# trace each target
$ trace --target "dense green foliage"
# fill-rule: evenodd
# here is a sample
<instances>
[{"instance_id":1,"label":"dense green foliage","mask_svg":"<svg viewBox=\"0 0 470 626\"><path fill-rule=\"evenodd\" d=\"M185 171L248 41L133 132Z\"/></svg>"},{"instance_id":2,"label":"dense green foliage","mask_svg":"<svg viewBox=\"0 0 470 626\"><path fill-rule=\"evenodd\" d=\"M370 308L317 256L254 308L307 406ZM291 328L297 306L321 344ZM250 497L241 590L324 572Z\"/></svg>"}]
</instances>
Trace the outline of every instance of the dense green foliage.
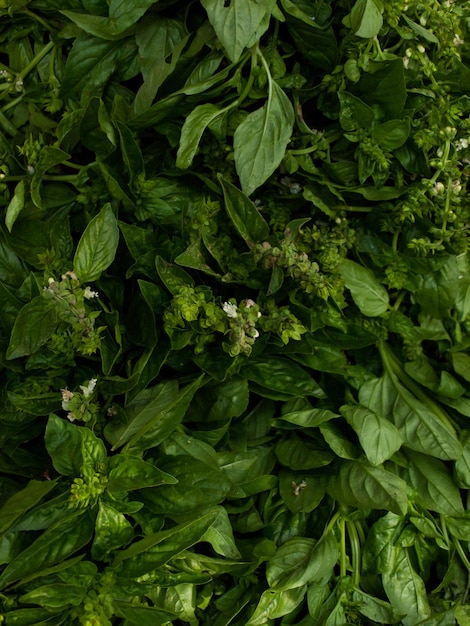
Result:
<instances>
[{"instance_id":1,"label":"dense green foliage","mask_svg":"<svg viewBox=\"0 0 470 626\"><path fill-rule=\"evenodd\" d=\"M0 622L9 626L209 625L214 626L390 624L441 626L470 624L470 516L468 492L470 485L470 288L468 179L470 170L470 12L466 0L98 0L0 0L0 370Z\"/></svg>"}]
</instances>

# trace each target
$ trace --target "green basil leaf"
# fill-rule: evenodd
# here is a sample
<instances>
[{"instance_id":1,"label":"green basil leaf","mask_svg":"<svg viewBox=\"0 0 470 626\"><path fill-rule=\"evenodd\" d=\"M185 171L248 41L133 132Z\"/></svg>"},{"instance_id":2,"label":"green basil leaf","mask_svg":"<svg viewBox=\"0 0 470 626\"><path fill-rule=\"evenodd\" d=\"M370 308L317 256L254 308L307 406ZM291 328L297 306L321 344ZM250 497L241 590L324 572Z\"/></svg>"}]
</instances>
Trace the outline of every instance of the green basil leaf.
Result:
<instances>
[{"instance_id":1,"label":"green basil leaf","mask_svg":"<svg viewBox=\"0 0 470 626\"><path fill-rule=\"evenodd\" d=\"M459 441L433 412L405 388L396 378L386 374L383 378L370 380L362 386L359 395L360 402L370 408L376 413L393 421L403 438L405 446L422 453L444 460L451 460L458 459L462 453L462 448Z\"/></svg>"},{"instance_id":2,"label":"green basil leaf","mask_svg":"<svg viewBox=\"0 0 470 626\"><path fill-rule=\"evenodd\" d=\"M53 583L39 587L21 596L19 601L26 604L36 604L51 609L58 609L69 605L76 606L80 604L86 594L86 589L79 585L59 583Z\"/></svg>"},{"instance_id":3,"label":"green basil leaf","mask_svg":"<svg viewBox=\"0 0 470 626\"><path fill-rule=\"evenodd\" d=\"M256 608L247 622L245 626L259 626L267 623L271 620L277 619L289 614L297 608L304 598L306 591L306 586L305 586L280 591L269 589L263 592Z\"/></svg>"},{"instance_id":4,"label":"green basil leaf","mask_svg":"<svg viewBox=\"0 0 470 626\"><path fill-rule=\"evenodd\" d=\"M203 133L213 120L217 118L221 111L218 107L210 103L206 103L198 106L187 116L182 128L179 146L176 159L176 166L182 169L186 169L191 166L194 157L196 153Z\"/></svg>"},{"instance_id":5,"label":"green basil leaf","mask_svg":"<svg viewBox=\"0 0 470 626\"><path fill-rule=\"evenodd\" d=\"M20 213L24 209L25 195L25 182L23 178L16 186L15 189L14 194L7 208L5 218L5 223L9 232L11 232L14 224Z\"/></svg>"},{"instance_id":6,"label":"green basil leaf","mask_svg":"<svg viewBox=\"0 0 470 626\"><path fill-rule=\"evenodd\" d=\"M382 17L383 7L380 0L357 0L353 7L349 17L349 24L356 36L369 39L377 36L383 25L383 19Z\"/></svg>"},{"instance_id":7,"label":"green basil leaf","mask_svg":"<svg viewBox=\"0 0 470 626\"><path fill-rule=\"evenodd\" d=\"M230 183L219 176L219 181L223 190L226 210L229 217L236 229L238 233L251 248L255 243L266 239L269 234L269 226L260 213L253 202L248 198L246 194Z\"/></svg>"},{"instance_id":8,"label":"green basil leaf","mask_svg":"<svg viewBox=\"0 0 470 626\"><path fill-rule=\"evenodd\" d=\"M127 455L121 453L110 458L107 488L109 492L122 492L165 484L173 484L178 481L172 476L161 470L152 464L141 459Z\"/></svg>"},{"instance_id":9,"label":"green basil leaf","mask_svg":"<svg viewBox=\"0 0 470 626\"><path fill-rule=\"evenodd\" d=\"M31 480L26 487L13 494L3 505L0 509L0 534L3 533L22 517L25 513L31 509L46 495L55 487L57 481L41 481Z\"/></svg>"},{"instance_id":10,"label":"green basil leaf","mask_svg":"<svg viewBox=\"0 0 470 626\"><path fill-rule=\"evenodd\" d=\"M404 474L409 485L414 488L416 501L427 509L446 515L455 516L462 515L464 510L459 490L443 462L429 456L408 450L405 455L408 461Z\"/></svg>"},{"instance_id":11,"label":"green basil leaf","mask_svg":"<svg viewBox=\"0 0 470 626\"><path fill-rule=\"evenodd\" d=\"M134 535L134 530L131 524L122 513L118 511L107 502L100 500L99 507L95 525L95 531L93 543L91 549L93 559L98 560L108 560L109 553L128 544Z\"/></svg>"},{"instance_id":12,"label":"green basil leaf","mask_svg":"<svg viewBox=\"0 0 470 626\"><path fill-rule=\"evenodd\" d=\"M267 561L266 576L269 586L277 590L284 590L296 588L312 582L327 582L331 576L339 555L337 543L332 533L329 533L318 541L302 537L298 537L288 540L277 550L275 555Z\"/></svg>"},{"instance_id":13,"label":"green basil leaf","mask_svg":"<svg viewBox=\"0 0 470 626\"><path fill-rule=\"evenodd\" d=\"M425 585L422 579L414 569L412 565L411 557L407 548L395 548L393 560L390 568L383 572L382 577L382 583L388 598L393 608L398 614L402 616L402 623L406 626L413 626L431 615L431 609L427 597Z\"/></svg>"},{"instance_id":14,"label":"green basil leaf","mask_svg":"<svg viewBox=\"0 0 470 626\"><path fill-rule=\"evenodd\" d=\"M460 439L463 451L461 457L455 461L455 477L457 484L460 488L466 489L470 489L470 430L461 430Z\"/></svg>"},{"instance_id":15,"label":"green basil leaf","mask_svg":"<svg viewBox=\"0 0 470 626\"><path fill-rule=\"evenodd\" d=\"M119 241L119 231L115 217L110 204L106 204L102 209L99 214L95 216L87 226L78 244L74 258L74 271L82 282L89 282L97 280L105 269L107 269L114 259Z\"/></svg>"},{"instance_id":16,"label":"green basil leaf","mask_svg":"<svg viewBox=\"0 0 470 626\"><path fill-rule=\"evenodd\" d=\"M282 161L286 148L291 136L294 122L294 114L293 107L287 96L277 83L273 81L270 88L267 101L263 107L247 115L234 132L234 152L235 164L243 192L249 196L269 178Z\"/></svg>"},{"instance_id":17,"label":"green basil leaf","mask_svg":"<svg viewBox=\"0 0 470 626\"><path fill-rule=\"evenodd\" d=\"M86 510L72 513L49 528L13 560L7 566L0 576L0 590L14 582L40 571L57 563L62 563L67 557L76 552L90 541L93 531L93 522Z\"/></svg>"},{"instance_id":18,"label":"green basil leaf","mask_svg":"<svg viewBox=\"0 0 470 626\"><path fill-rule=\"evenodd\" d=\"M117 553L113 563L113 567L120 566L119 570L122 575L132 577L140 576L161 566L199 541L217 516L217 512L213 510L203 515L177 525L170 529L152 534L139 541L134 543L126 549Z\"/></svg>"},{"instance_id":19,"label":"green basil leaf","mask_svg":"<svg viewBox=\"0 0 470 626\"><path fill-rule=\"evenodd\" d=\"M32 301L23 306L19 312L12 330L10 341L6 355L6 359L13 359L32 354L36 352L39 348L49 340L56 330L58 322L56 309L53 301L37 295Z\"/></svg>"},{"instance_id":20,"label":"green basil leaf","mask_svg":"<svg viewBox=\"0 0 470 626\"><path fill-rule=\"evenodd\" d=\"M387 419L383 418L364 406L357 405L355 406L345 406L341 407L340 411L347 421L357 434L362 447L369 461L373 465L379 465L392 457L395 452L399 450L403 442L403 440L397 428Z\"/></svg>"},{"instance_id":21,"label":"green basil leaf","mask_svg":"<svg viewBox=\"0 0 470 626\"><path fill-rule=\"evenodd\" d=\"M400 515L404 515L408 507L407 488L405 482L397 476L388 471L371 465L365 462L351 461L342 461L339 471L335 476L331 476L328 491L331 495L347 505L362 508L383 509L388 510Z\"/></svg>"},{"instance_id":22,"label":"green basil leaf","mask_svg":"<svg viewBox=\"0 0 470 626\"><path fill-rule=\"evenodd\" d=\"M221 3L216 0L201 0L201 4L205 9L218 38L224 47L231 61L237 62L245 48L253 46L260 38L268 28L271 13L276 0L232 0Z\"/></svg>"},{"instance_id":23,"label":"green basil leaf","mask_svg":"<svg viewBox=\"0 0 470 626\"><path fill-rule=\"evenodd\" d=\"M319 398L325 397L324 392L307 372L297 364L285 358L268 357L260 362L250 362L243 370L243 374L247 379L268 390L273 390L277 394L281 394L288 397L295 396L313 396Z\"/></svg>"},{"instance_id":24,"label":"green basil leaf","mask_svg":"<svg viewBox=\"0 0 470 626\"><path fill-rule=\"evenodd\" d=\"M362 313L368 317L373 317L380 316L388 310L389 298L387 291L377 280L371 271L355 262L350 260L345 260L341 266L341 273L345 281L346 286L351 292L352 298Z\"/></svg>"}]
</instances>

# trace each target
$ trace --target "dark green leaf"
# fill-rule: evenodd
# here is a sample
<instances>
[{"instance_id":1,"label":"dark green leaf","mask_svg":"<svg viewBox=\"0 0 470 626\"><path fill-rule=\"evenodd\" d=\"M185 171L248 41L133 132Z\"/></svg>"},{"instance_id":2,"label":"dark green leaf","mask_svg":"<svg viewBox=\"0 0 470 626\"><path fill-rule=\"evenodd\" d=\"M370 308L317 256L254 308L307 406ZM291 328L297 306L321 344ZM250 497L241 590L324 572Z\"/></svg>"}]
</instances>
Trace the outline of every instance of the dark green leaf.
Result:
<instances>
[{"instance_id":1,"label":"dark green leaf","mask_svg":"<svg viewBox=\"0 0 470 626\"><path fill-rule=\"evenodd\" d=\"M31 480L26 487L13 494L3 505L0 509L0 534L3 533L22 517L28 511L32 508L46 495L55 487L56 481L41 481Z\"/></svg>"},{"instance_id":2,"label":"dark green leaf","mask_svg":"<svg viewBox=\"0 0 470 626\"><path fill-rule=\"evenodd\" d=\"M42 345L46 343L55 332L58 322L56 309L53 301L37 295L32 301L23 306L19 312L12 330L10 341L6 355L7 359L13 359L32 354L36 352Z\"/></svg>"},{"instance_id":3,"label":"dark green leaf","mask_svg":"<svg viewBox=\"0 0 470 626\"><path fill-rule=\"evenodd\" d=\"M342 461L339 471L336 476L331 476L328 493L345 504L361 508L384 509L403 515L407 512L408 504L406 483L394 474L381 468L372 466L365 462L349 461Z\"/></svg>"},{"instance_id":4,"label":"dark green leaf","mask_svg":"<svg viewBox=\"0 0 470 626\"><path fill-rule=\"evenodd\" d=\"M261 241L267 238L269 234L269 227L268 225L253 202L248 197L248 196L233 185L219 176L219 181L223 190L226 210L229 217L239 234L251 248L257 242Z\"/></svg>"},{"instance_id":5,"label":"dark green leaf","mask_svg":"<svg viewBox=\"0 0 470 626\"><path fill-rule=\"evenodd\" d=\"M93 523L87 511L72 512L65 518L60 520L48 529L10 563L7 566L0 576L0 589L4 589L8 585L20 579L40 571L57 563L62 563L67 557L76 552L90 541L93 531Z\"/></svg>"}]
</instances>

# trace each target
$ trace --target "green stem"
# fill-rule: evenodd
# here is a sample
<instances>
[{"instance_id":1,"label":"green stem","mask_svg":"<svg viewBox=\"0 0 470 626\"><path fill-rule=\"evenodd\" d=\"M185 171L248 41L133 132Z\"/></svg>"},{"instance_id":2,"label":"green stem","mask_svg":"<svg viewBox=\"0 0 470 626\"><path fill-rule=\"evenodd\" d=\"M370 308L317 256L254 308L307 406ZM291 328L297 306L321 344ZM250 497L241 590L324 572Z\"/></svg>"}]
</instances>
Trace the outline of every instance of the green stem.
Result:
<instances>
[{"instance_id":1,"label":"green stem","mask_svg":"<svg viewBox=\"0 0 470 626\"><path fill-rule=\"evenodd\" d=\"M357 527L355 521L346 522L349 538L351 549L351 557L353 573L353 584L355 587L359 587L360 581L361 564L360 543Z\"/></svg>"},{"instance_id":2,"label":"green stem","mask_svg":"<svg viewBox=\"0 0 470 626\"><path fill-rule=\"evenodd\" d=\"M55 45L54 41L50 41L49 43L45 45L43 49L33 58L23 70L19 73L18 78L24 79L29 73L42 59L45 56L50 52Z\"/></svg>"},{"instance_id":3,"label":"green stem","mask_svg":"<svg viewBox=\"0 0 470 626\"><path fill-rule=\"evenodd\" d=\"M398 311L399 308L406 294L406 292L405 291L401 291L397 297L394 304L392 308L392 311Z\"/></svg>"},{"instance_id":4,"label":"green stem","mask_svg":"<svg viewBox=\"0 0 470 626\"><path fill-rule=\"evenodd\" d=\"M346 523L343 517L338 521L338 525L340 532L340 578L346 577L347 573L346 536L346 526L345 528Z\"/></svg>"},{"instance_id":5,"label":"green stem","mask_svg":"<svg viewBox=\"0 0 470 626\"><path fill-rule=\"evenodd\" d=\"M39 16L27 8L23 8L20 12L27 15L32 18L45 27L47 31L53 32L53 29L49 23L43 18Z\"/></svg>"},{"instance_id":6,"label":"green stem","mask_svg":"<svg viewBox=\"0 0 470 626\"><path fill-rule=\"evenodd\" d=\"M450 418L442 408L442 407L432 400L426 392L405 373L401 364L390 348L386 343L382 341L378 343L378 347L384 367L393 378L397 378L409 391L415 395L417 399L434 413L441 421L446 428L455 436L457 431Z\"/></svg>"},{"instance_id":7,"label":"green stem","mask_svg":"<svg viewBox=\"0 0 470 626\"><path fill-rule=\"evenodd\" d=\"M22 101L23 97L23 95L22 95L12 100L2 107L0 110L3 113L12 108L13 108Z\"/></svg>"},{"instance_id":8,"label":"green stem","mask_svg":"<svg viewBox=\"0 0 470 626\"><path fill-rule=\"evenodd\" d=\"M470 572L470 562L461 545L460 541L454 538L455 545L457 549L457 551L464 565L468 572Z\"/></svg>"}]
</instances>

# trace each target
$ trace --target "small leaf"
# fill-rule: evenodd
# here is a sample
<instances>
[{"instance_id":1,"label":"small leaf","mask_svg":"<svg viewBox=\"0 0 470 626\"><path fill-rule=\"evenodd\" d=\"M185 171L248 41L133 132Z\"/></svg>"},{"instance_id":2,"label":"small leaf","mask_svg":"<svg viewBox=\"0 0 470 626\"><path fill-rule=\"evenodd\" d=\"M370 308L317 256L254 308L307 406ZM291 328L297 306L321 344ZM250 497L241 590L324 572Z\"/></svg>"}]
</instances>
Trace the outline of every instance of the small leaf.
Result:
<instances>
[{"instance_id":1,"label":"small leaf","mask_svg":"<svg viewBox=\"0 0 470 626\"><path fill-rule=\"evenodd\" d=\"M229 217L239 234L251 248L257 242L261 241L267 238L269 234L269 226L260 213L258 209L246 194L230 183L219 176L219 181L223 190L226 210Z\"/></svg>"},{"instance_id":2,"label":"small leaf","mask_svg":"<svg viewBox=\"0 0 470 626\"><path fill-rule=\"evenodd\" d=\"M364 38L372 38L377 35L382 27L383 23L382 13L383 9L380 0L357 0L349 16L350 25L355 35Z\"/></svg>"},{"instance_id":3,"label":"small leaf","mask_svg":"<svg viewBox=\"0 0 470 626\"><path fill-rule=\"evenodd\" d=\"M188 115L183 125L176 161L176 166L182 169L186 169L191 166L194 157L197 151L203 133L207 126L222 112L219 108L209 102L198 106Z\"/></svg>"},{"instance_id":4,"label":"small leaf","mask_svg":"<svg viewBox=\"0 0 470 626\"><path fill-rule=\"evenodd\" d=\"M16 220L20 213L24 209L25 193L25 180L23 179L16 185L14 195L9 204L6 211L5 223L10 233Z\"/></svg>"},{"instance_id":5,"label":"small leaf","mask_svg":"<svg viewBox=\"0 0 470 626\"><path fill-rule=\"evenodd\" d=\"M99 214L95 216L87 226L78 244L74 259L74 271L82 282L89 282L97 280L105 269L107 269L114 259L119 241L119 230L116 219L109 203L102 208Z\"/></svg>"},{"instance_id":6,"label":"small leaf","mask_svg":"<svg viewBox=\"0 0 470 626\"><path fill-rule=\"evenodd\" d=\"M353 261L346 259L341 266L341 273L345 281L346 286L351 292L352 297L355 303L363 314L369 317L375 317L381 315L387 311L389 302L389 297L385 288L377 280L373 273L366 268Z\"/></svg>"},{"instance_id":7,"label":"small leaf","mask_svg":"<svg viewBox=\"0 0 470 626\"><path fill-rule=\"evenodd\" d=\"M207 12L209 20L216 33L217 37L224 47L230 59L233 63L237 62L245 48L253 46L268 28L271 12L276 0L231 0L227 3L223 0L201 0L201 3Z\"/></svg>"}]
</instances>

